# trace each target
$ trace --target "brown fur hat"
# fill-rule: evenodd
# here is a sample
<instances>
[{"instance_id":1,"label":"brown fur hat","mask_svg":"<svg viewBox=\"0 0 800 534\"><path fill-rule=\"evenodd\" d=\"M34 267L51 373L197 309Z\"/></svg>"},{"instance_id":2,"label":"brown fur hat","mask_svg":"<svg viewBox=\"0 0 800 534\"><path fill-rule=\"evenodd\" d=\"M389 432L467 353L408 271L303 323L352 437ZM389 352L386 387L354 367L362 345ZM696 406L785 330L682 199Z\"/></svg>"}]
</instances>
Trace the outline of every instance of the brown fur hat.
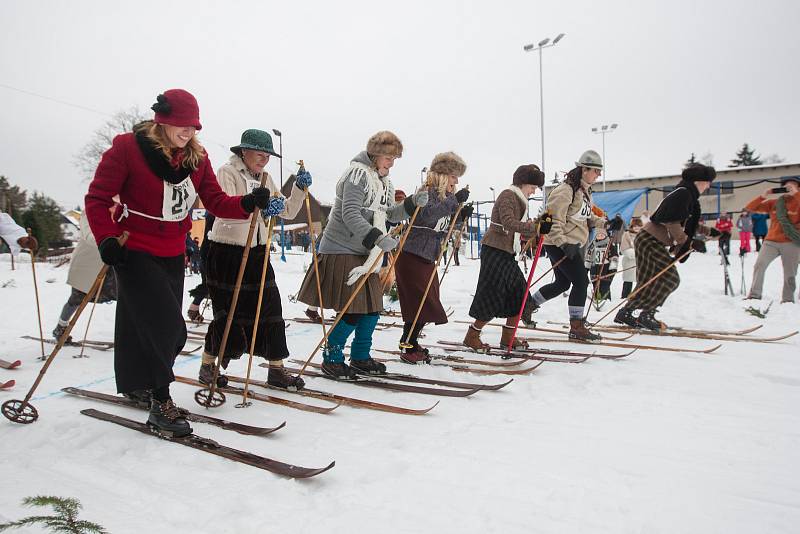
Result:
<instances>
[{"instance_id":1,"label":"brown fur hat","mask_svg":"<svg viewBox=\"0 0 800 534\"><path fill-rule=\"evenodd\" d=\"M398 137L393 133L389 131L380 131L373 135L368 141L366 149L369 156L389 156L397 158L402 157L403 147L402 143Z\"/></svg>"},{"instance_id":2,"label":"brown fur hat","mask_svg":"<svg viewBox=\"0 0 800 534\"><path fill-rule=\"evenodd\" d=\"M513 175L513 185L517 186L524 185L534 185L541 187L544 185L545 177L543 172L534 164L529 164L527 165L522 165L517 168Z\"/></svg>"},{"instance_id":3,"label":"brown fur hat","mask_svg":"<svg viewBox=\"0 0 800 534\"><path fill-rule=\"evenodd\" d=\"M457 177L463 176L466 170L466 164L462 158L453 152L451 150L450 152L440 153L435 156L430 166L430 171L433 172L446 175L453 175Z\"/></svg>"}]
</instances>

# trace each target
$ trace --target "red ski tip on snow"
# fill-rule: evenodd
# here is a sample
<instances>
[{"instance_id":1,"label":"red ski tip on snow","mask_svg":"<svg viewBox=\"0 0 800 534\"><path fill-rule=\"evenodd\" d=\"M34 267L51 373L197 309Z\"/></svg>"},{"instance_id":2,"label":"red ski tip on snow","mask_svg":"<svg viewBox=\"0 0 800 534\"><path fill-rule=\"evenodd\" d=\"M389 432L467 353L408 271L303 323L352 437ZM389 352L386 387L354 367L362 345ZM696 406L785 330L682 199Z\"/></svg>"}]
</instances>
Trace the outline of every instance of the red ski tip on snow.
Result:
<instances>
[{"instance_id":1,"label":"red ski tip on snow","mask_svg":"<svg viewBox=\"0 0 800 534\"><path fill-rule=\"evenodd\" d=\"M22 362L19 360L17 360L13 362L9 362L5 360L0 359L0 368L9 369L14 369L20 366Z\"/></svg>"}]
</instances>

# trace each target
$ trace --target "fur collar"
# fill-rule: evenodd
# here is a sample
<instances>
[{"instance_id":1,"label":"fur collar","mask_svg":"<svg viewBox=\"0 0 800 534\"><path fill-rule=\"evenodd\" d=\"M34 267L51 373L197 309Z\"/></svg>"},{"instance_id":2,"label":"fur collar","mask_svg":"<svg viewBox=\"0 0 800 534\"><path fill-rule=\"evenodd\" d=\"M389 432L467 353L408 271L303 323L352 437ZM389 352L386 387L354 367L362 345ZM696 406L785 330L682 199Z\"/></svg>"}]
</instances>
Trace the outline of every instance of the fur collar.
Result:
<instances>
[{"instance_id":1,"label":"fur collar","mask_svg":"<svg viewBox=\"0 0 800 534\"><path fill-rule=\"evenodd\" d=\"M160 178L165 181L172 184L179 184L191 174L192 170L183 166L177 168L173 167L170 161L165 157L161 151L156 148L143 132L136 132L135 137L138 145L150 170Z\"/></svg>"}]
</instances>

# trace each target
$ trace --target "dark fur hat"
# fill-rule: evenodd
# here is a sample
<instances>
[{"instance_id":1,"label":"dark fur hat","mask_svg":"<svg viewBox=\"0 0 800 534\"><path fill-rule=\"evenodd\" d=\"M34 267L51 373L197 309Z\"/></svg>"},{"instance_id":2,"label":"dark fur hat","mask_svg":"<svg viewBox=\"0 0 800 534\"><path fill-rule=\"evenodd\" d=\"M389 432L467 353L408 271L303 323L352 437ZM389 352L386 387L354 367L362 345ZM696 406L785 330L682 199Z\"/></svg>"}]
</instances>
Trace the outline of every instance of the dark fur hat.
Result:
<instances>
[{"instance_id":1,"label":"dark fur hat","mask_svg":"<svg viewBox=\"0 0 800 534\"><path fill-rule=\"evenodd\" d=\"M393 133L389 131L380 131L373 135L368 141L366 149L369 156L389 156L397 158L402 157L403 147L402 143L398 137Z\"/></svg>"},{"instance_id":2,"label":"dark fur hat","mask_svg":"<svg viewBox=\"0 0 800 534\"><path fill-rule=\"evenodd\" d=\"M517 186L524 185L535 185L539 187L543 186L545 179L544 173L534 164L528 164L526 165L522 165L517 168L513 175L513 185Z\"/></svg>"},{"instance_id":3,"label":"dark fur hat","mask_svg":"<svg viewBox=\"0 0 800 534\"><path fill-rule=\"evenodd\" d=\"M696 182L699 181L706 181L710 182L714 180L716 176L716 172L713 167L704 165L699 163L693 163L684 169L681 175L682 179L686 181Z\"/></svg>"},{"instance_id":4,"label":"dark fur hat","mask_svg":"<svg viewBox=\"0 0 800 534\"><path fill-rule=\"evenodd\" d=\"M430 171L433 172L446 175L453 175L457 177L463 176L466 170L466 164L462 158L453 152L447 152L438 154L434 157L430 167Z\"/></svg>"}]
</instances>

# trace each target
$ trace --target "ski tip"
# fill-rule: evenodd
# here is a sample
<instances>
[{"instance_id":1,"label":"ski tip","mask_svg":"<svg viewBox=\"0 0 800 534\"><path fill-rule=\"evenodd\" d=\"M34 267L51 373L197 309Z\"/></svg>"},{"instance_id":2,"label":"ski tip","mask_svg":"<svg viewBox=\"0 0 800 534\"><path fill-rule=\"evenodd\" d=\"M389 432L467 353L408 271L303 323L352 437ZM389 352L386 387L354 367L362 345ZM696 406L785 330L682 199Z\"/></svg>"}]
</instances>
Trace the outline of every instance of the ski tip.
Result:
<instances>
[{"instance_id":1,"label":"ski tip","mask_svg":"<svg viewBox=\"0 0 800 534\"><path fill-rule=\"evenodd\" d=\"M14 381L13 379L1 384L0 385L0 389L7 389L15 386L15 379Z\"/></svg>"},{"instance_id":2,"label":"ski tip","mask_svg":"<svg viewBox=\"0 0 800 534\"><path fill-rule=\"evenodd\" d=\"M722 344L719 344L706 350L702 351L703 352L708 354L709 353L715 352L717 350L722 347Z\"/></svg>"},{"instance_id":3,"label":"ski tip","mask_svg":"<svg viewBox=\"0 0 800 534\"><path fill-rule=\"evenodd\" d=\"M323 468L315 469L304 468L300 467L296 467L297 472L291 472L285 473L287 477L298 479L310 478L325 472L331 469L335 466L335 461L332 461L329 465Z\"/></svg>"}]
</instances>

